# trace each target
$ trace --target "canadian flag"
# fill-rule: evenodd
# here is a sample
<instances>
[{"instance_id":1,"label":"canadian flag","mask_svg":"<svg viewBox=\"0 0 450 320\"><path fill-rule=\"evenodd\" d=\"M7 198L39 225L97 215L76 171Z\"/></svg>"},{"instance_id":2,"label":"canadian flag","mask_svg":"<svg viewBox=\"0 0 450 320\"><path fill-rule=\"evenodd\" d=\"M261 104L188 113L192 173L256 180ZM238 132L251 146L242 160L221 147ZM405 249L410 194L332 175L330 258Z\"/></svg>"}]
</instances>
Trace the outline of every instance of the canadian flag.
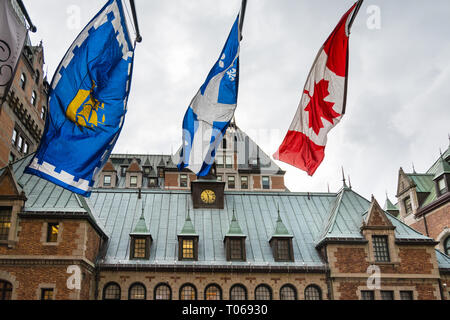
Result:
<instances>
[{"instance_id":1,"label":"canadian flag","mask_svg":"<svg viewBox=\"0 0 450 320\"><path fill-rule=\"evenodd\" d=\"M350 27L362 3L360 0L347 11L319 51L306 82L298 109L287 133L277 152L273 155L274 159L285 162L305 171L312 176L324 158L324 152L328 133L341 119L345 111L348 62L348 43Z\"/></svg>"}]
</instances>

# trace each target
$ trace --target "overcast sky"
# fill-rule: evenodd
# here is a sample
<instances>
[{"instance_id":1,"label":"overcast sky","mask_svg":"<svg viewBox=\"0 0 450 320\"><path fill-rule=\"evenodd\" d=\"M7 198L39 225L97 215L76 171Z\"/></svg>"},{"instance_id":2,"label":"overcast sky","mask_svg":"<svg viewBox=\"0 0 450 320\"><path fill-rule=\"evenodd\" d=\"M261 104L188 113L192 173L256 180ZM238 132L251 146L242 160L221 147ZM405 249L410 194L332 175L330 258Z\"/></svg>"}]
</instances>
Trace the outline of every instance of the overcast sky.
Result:
<instances>
[{"instance_id":1,"label":"overcast sky","mask_svg":"<svg viewBox=\"0 0 450 320\"><path fill-rule=\"evenodd\" d=\"M365 0L353 25L350 40L350 57L347 108L342 121L329 133L324 160L312 178L300 170L281 162L276 162L286 171L285 182L290 191L327 191L327 183L333 192L342 186L341 165L349 176L354 190L369 199L372 193L383 206L386 192L394 201L399 167L411 173L413 162L417 172L425 171L449 145L450 121L450 18L450 0L420 1ZM133 81L124 127L113 153L160 153L169 154L180 146L182 119L189 103L203 82L219 55L240 7L241 0L135 0L143 42L136 49ZM269 156L274 153L282 141L296 111L307 76L317 52L344 13L351 7L355 0L248 0L240 57L240 83L236 122ZM104 4L106 0L24 0L25 5L38 31L31 36L33 43L43 42L49 82L67 49L81 30Z\"/></svg>"}]
</instances>

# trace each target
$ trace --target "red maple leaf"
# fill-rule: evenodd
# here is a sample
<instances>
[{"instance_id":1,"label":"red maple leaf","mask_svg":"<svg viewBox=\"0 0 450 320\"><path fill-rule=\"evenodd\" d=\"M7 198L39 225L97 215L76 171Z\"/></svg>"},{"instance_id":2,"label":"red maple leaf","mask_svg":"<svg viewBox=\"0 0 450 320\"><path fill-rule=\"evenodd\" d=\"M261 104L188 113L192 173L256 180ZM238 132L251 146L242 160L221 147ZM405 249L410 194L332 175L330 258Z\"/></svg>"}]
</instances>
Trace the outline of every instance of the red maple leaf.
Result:
<instances>
[{"instance_id":1,"label":"red maple leaf","mask_svg":"<svg viewBox=\"0 0 450 320\"><path fill-rule=\"evenodd\" d=\"M323 79L314 84L314 92L312 97L306 89L303 93L309 95L310 101L304 110L308 112L309 116L309 128L312 128L315 133L319 134L320 129L324 127L321 117L328 121L332 124L334 124L333 119L338 117L341 115L332 109L334 102L329 102L324 100L329 94L328 88L329 84L329 81Z\"/></svg>"}]
</instances>

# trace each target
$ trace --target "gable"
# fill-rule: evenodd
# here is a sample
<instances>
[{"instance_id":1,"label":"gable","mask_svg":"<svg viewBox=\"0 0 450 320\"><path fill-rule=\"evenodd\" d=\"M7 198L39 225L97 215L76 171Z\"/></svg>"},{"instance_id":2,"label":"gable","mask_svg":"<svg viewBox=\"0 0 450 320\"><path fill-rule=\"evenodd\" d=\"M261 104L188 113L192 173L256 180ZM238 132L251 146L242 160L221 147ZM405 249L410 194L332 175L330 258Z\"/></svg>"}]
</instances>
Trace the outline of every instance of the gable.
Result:
<instances>
[{"instance_id":1,"label":"gable","mask_svg":"<svg viewBox=\"0 0 450 320\"><path fill-rule=\"evenodd\" d=\"M4 170L0 177L0 197L2 196L13 197L24 197L24 194L21 187L18 184L12 172L10 167L9 166L4 169Z\"/></svg>"},{"instance_id":2,"label":"gable","mask_svg":"<svg viewBox=\"0 0 450 320\"><path fill-rule=\"evenodd\" d=\"M396 196L398 197L406 191L413 187L415 187L415 185L411 179L406 175L402 169L403 168L400 168L399 173L397 190L397 194Z\"/></svg>"},{"instance_id":3,"label":"gable","mask_svg":"<svg viewBox=\"0 0 450 320\"><path fill-rule=\"evenodd\" d=\"M372 202L367 215L365 223L367 227L392 227L392 224L373 196L372 197Z\"/></svg>"}]
</instances>

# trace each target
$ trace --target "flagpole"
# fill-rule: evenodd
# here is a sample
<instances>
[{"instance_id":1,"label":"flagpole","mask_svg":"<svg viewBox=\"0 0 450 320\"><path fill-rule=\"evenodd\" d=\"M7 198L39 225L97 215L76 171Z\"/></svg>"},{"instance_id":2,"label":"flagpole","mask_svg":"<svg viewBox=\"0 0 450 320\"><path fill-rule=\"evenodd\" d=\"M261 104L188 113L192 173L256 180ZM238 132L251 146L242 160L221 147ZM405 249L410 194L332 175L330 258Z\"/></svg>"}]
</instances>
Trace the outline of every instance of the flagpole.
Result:
<instances>
[{"instance_id":1,"label":"flagpole","mask_svg":"<svg viewBox=\"0 0 450 320\"><path fill-rule=\"evenodd\" d=\"M239 25L240 39L241 41L243 37L242 34L243 26L245 15L246 8L247 2L247 0L242 0L241 9Z\"/></svg>"},{"instance_id":2,"label":"flagpole","mask_svg":"<svg viewBox=\"0 0 450 320\"><path fill-rule=\"evenodd\" d=\"M350 30L355 18L359 11L361 6L362 6L363 0L359 0L356 6L353 14L349 23L348 27L349 33L350 31Z\"/></svg>"},{"instance_id":3,"label":"flagpole","mask_svg":"<svg viewBox=\"0 0 450 320\"><path fill-rule=\"evenodd\" d=\"M135 25L136 35L136 42L140 43L142 41L142 37L140 33L137 17L136 8L135 9L135 4L134 0L130 0L130 4L133 17L134 25Z\"/></svg>"},{"instance_id":4,"label":"flagpole","mask_svg":"<svg viewBox=\"0 0 450 320\"><path fill-rule=\"evenodd\" d=\"M34 33L38 30L37 29L35 25L33 24L23 3L22 0L17 0L17 2L28 23L30 27L30 29L29 30Z\"/></svg>"}]
</instances>

